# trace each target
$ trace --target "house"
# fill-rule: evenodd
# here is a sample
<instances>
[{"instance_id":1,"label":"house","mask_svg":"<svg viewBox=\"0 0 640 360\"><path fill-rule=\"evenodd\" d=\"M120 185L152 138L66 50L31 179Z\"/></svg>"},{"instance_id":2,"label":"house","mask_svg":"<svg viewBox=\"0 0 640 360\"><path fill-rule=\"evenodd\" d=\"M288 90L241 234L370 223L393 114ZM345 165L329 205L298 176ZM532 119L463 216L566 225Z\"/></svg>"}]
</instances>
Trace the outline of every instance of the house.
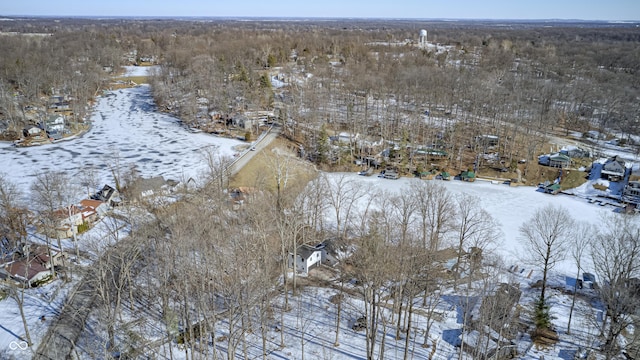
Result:
<instances>
[{"instance_id":1,"label":"house","mask_svg":"<svg viewBox=\"0 0 640 360\"><path fill-rule=\"evenodd\" d=\"M76 205L72 205L61 209L54 211L53 215L55 219L55 234L52 234L56 237L63 238L68 238L73 236L73 234L77 233L77 226L81 225L83 222L82 210Z\"/></svg>"},{"instance_id":2,"label":"house","mask_svg":"<svg viewBox=\"0 0 640 360\"><path fill-rule=\"evenodd\" d=\"M17 281L30 287L36 285L37 282L45 280L51 276L51 270L46 268L37 261L30 261L25 259L21 259L13 262L5 267L4 270L10 277Z\"/></svg>"},{"instance_id":3,"label":"house","mask_svg":"<svg viewBox=\"0 0 640 360\"><path fill-rule=\"evenodd\" d=\"M386 179L394 179L394 180L399 178L399 176L398 172L392 169L388 169L384 171L383 177Z\"/></svg>"},{"instance_id":4,"label":"house","mask_svg":"<svg viewBox=\"0 0 640 360\"><path fill-rule=\"evenodd\" d=\"M558 154L551 155L549 158L549 165L550 167L561 168L566 168L570 166L572 162L571 158L569 156L558 153Z\"/></svg>"},{"instance_id":5,"label":"house","mask_svg":"<svg viewBox=\"0 0 640 360\"><path fill-rule=\"evenodd\" d=\"M64 129L65 121L64 116L57 114L56 114L49 116L49 117L45 122L46 127L44 128L48 131L58 131L62 132Z\"/></svg>"},{"instance_id":6,"label":"house","mask_svg":"<svg viewBox=\"0 0 640 360\"><path fill-rule=\"evenodd\" d=\"M499 137L495 135L479 135L481 136L476 136L475 139L476 143L483 147L492 147L498 145L499 141Z\"/></svg>"},{"instance_id":7,"label":"house","mask_svg":"<svg viewBox=\"0 0 640 360\"><path fill-rule=\"evenodd\" d=\"M29 137L41 135L42 131L43 130L38 127L34 126L30 126L32 127L26 128L23 131L23 136L25 137Z\"/></svg>"},{"instance_id":8,"label":"house","mask_svg":"<svg viewBox=\"0 0 640 360\"><path fill-rule=\"evenodd\" d=\"M322 262L322 252L323 246L320 244L316 246L302 245L297 248L296 252L295 263L295 268L297 272L307 274L310 269L314 267L319 266ZM293 269L294 263L294 254L289 252L288 261L288 267Z\"/></svg>"},{"instance_id":9,"label":"house","mask_svg":"<svg viewBox=\"0 0 640 360\"><path fill-rule=\"evenodd\" d=\"M108 206L105 202L98 200L85 199L80 201L80 206L82 210L83 222L93 222L105 216L108 210Z\"/></svg>"},{"instance_id":10,"label":"house","mask_svg":"<svg viewBox=\"0 0 640 360\"><path fill-rule=\"evenodd\" d=\"M304 245L299 246L296 251L296 259L295 263L297 272L307 274L309 270L322 264L332 266L338 263L338 256L334 250L333 243L328 240L314 246ZM293 269L293 253L289 253L288 260L288 267Z\"/></svg>"},{"instance_id":11,"label":"house","mask_svg":"<svg viewBox=\"0 0 640 360\"><path fill-rule=\"evenodd\" d=\"M591 157L591 153L588 151L572 145L571 145L563 147L560 151L560 154L568 156L571 158L586 158Z\"/></svg>"},{"instance_id":12,"label":"house","mask_svg":"<svg viewBox=\"0 0 640 360\"><path fill-rule=\"evenodd\" d=\"M629 181L627 185L624 188L622 196L622 201L629 204L636 205L636 206L640 205L640 181Z\"/></svg>"},{"instance_id":13,"label":"house","mask_svg":"<svg viewBox=\"0 0 640 360\"><path fill-rule=\"evenodd\" d=\"M460 177L462 181L473 182L477 179L476 178L475 172L468 170L470 171L463 171L460 176Z\"/></svg>"},{"instance_id":14,"label":"house","mask_svg":"<svg viewBox=\"0 0 640 360\"><path fill-rule=\"evenodd\" d=\"M49 255L49 249L45 246L37 246L32 248L32 244L25 244L22 248L3 260L0 264L0 279L14 279L17 283L29 286L35 286L38 282L43 281L51 277L53 267L61 266L64 257L62 253L52 251Z\"/></svg>"},{"instance_id":15,"label":"house","mask_svg":"<svg viewBox=\"0 0 640 360\"><path fill-rule=\"evenodd\" d=\"M607 160L603 166L601 173L601 177L604 179L615 182L623 180L626 172L626 162L617 155Z\"/></svg>"},{"instance_id":16,"label":"house","mask_svg":"<svg viewBox=\"0 0 640 360\"><path fill-rule=\"evenodd\" d=\"M53 264L54 267L62 265L65 257L64 253L52 249L48 249L47 246L43 245L36 246L32 248L30 244L27 244L23 249L22 253L25 257L27 254L32 257L43 266L49 270ZM26 247L30 248L28 254L25 248Z\"/></svg>"},{"instance_id":17,"label":"house","mask_svg":"<svg viewBox=\"0 0 640 360\"><path fill-rule=\"evenodd\" d=\"M342 143L349 144L358 139L359 138L359 134L353 134L346 132L342 132L340 133L339 133L336 139L338 142Z\"/></svg>"},{"instance_id":18,"label":"house","mask_svg":"<svg viewBox=\"0 0 640 360\"><path fill-rule=\"evenodd\" d=\"M173 186L177 185L177 182L170 180L165 180L162 175L150 178L139 178L127 187L126 191L132 200L140 200L149 197L167 194Z\"/></svg>"},{"instance_id":19,"label":"house","mask_svg":"<svg viewBox=\"0 0 640 360\"><path fill-rule=\"evenodd\" d=\"M91 196L91 200L97 200L101 201L105 203L109 206L115 206L117 203L116 199L119 195L117 190L108 185L104 185L102 189L95 194Z\"/></svg>"},{"instance_id":20,"label":"house","mask_svg":"<svg viewBox=\"0 0 640 360\"><path fill-rule=\"evenodd\" d=\"M79 206L74 205L70 205L70 206L54 211L54 215L60 223L65 223L74 225L78 225L82 223L82 212Z\"/></svg>"}]
</instances>

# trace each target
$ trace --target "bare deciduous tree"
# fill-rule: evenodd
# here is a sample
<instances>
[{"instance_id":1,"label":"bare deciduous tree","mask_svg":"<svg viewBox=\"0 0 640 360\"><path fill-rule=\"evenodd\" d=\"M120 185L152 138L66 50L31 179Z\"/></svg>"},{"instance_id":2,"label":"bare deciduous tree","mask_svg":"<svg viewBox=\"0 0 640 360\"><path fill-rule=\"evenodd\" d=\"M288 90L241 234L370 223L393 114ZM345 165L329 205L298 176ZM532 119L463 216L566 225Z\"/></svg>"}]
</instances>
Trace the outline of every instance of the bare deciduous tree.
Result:
<instances>
[{"instance_id":1,"label":"bare deciduous tree","mask_svg":"<svg viewBox=\"0 0 640 360\"><path fill-rule=\"evenodd\" d=\"M604 336L603 352L608 360L614 357L621 351L619 337L623 331L633 324L633 317L629 315L637 312L640 304L637 294L639 286L637 279L640 274L640 226L636 215L624 215L622 216L611 216L607 218L605 227L595 234L591 250L594 267L600 278L600 284L598 292L606 310L601 330Z\"/></svg>"},{"instance_id":2,"label":"bare deciduous tree","mask_svg":"<svg viewBox=\"0 0 640 360\"><path fill-rule=\"evenodd\" d=\"M550 205L537 209L532 218L520 226L520 233L523 241L523 245L527 247L528 260L542 271L541 293L538 301L536 307L538 322L538 327L545 328L549 326L548 309L545 295L546 295L547 280L549 272L557 263L565 257L565 252L574 222L567 210L561 207Z\"/></svg>"}]
</instances>

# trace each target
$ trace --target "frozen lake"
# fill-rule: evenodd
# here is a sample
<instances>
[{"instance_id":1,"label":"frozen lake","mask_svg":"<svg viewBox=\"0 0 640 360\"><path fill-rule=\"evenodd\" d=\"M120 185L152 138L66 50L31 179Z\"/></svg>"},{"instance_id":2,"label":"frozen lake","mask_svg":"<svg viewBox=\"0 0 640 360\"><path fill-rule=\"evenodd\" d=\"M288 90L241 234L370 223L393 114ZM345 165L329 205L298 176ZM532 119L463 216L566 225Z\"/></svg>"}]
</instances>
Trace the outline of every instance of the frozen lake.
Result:
<instances>
[{"instance_id":1,"label":"frozen lake","mask_svg":"<svg viewBox=\"0 0 640 360\"><path fill-rule=\"evenodd\" d=\"M600 206L593 204L582 198L561 194L555 196L539 192L537 188L528 186L511 187L503 184L495 185L490 182L480 180L472 183L455 180L448 181L436 180L429 180L445 187L454 196L464 193L475 196L478 200L481 207L490 213L494 219L498 221L500 230L504 236L495 247L500 255L507 261L508 265L519 265L526 249L519 233L520 226L525 222L531 219L535 211L549 204L563 207L573 219L599 225L607 215L613 215L615 209L610 206ZM398 194L409 189L411 181L427 181L402 177L397 180L390 180L379 178L375 176L368 177L360 176L355 173L325 173L333 181L343 177L345 181L354 182L360 187L367 189L370 195L385 192L392 194ZM575 272L573 261L570 257L559 263L555 270L571 275ZM326 217L327 223L335 222L335 213L328 209ZM359 201L359 207L365 206L366 200ZM378 208L379 204L374 201L372 206Z\"/></svg>"},{"instance_id":2,"label":"frozen lake","mask_svg":"<svg viewBox=\"0 0 640 360\"><path fill-rule=\"evenodd\" d=\"M179 180L197 176L206 170L207 166L202 157L203 151L212 146L218 149L219 155L234 156L238 153L233 147L244 143L237 140L218 137L202 133L191 133L179 124L178 119L157 111L148 84L137 87L113 91L106 96L99 98L91 116L92 127L89 132L78 138L47 145L19 148L9 143L0 143L0 172L6 173L10 179L26 191L38 173L49 171L62 171L75 178L92 166L98 169L98 175L101 183L113 184L113 179L109 168L118 156L124 170L134 163L141 175L146 177L162 175L167 179Z\"/></svg>"}]
</instances>

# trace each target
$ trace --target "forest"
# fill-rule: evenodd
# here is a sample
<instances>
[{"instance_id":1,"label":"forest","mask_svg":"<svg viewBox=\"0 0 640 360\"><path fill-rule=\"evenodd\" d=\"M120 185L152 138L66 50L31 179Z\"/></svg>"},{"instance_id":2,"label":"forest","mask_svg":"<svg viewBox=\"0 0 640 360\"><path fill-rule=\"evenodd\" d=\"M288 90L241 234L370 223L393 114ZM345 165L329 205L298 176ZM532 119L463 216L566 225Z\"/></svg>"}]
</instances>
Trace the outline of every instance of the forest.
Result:
<instances>
[{"instance_id":1,"label":"forest","mask_svg":"<svg viewBox=\"0 0 640 360\"><path fill-rule=\"evenodd\" d=\"M540 277L539 281L516 279L498 250L504 236L498 229L499 218L482 207L477 196L454 193L436 181L413 180L399 193L374 190L346 176L344 172L373 168L421 178L423 173L472 171L493 178L531 185L558 177L557 170L537 164L538 156L553 150L554 139L576 139L598 157L600 141L613 139L640 156L640 29L633 24L574 22L539 22L359 20L274 21L267 19L17 19L0 23L0 131L4 141L20 140L26 128L42 122L52 114L52 98L63 97L70 108L65 114L73 130L90 128L89 117L98 98L112 91L123 66L153 67L147 80L158 111L173 115L184 127L198 132L212 127L226 136L239 118L256 125L243 128L243 140L255 139L268 125L278 130L284 150L261 159L264 171L242 182L227 169L231 161L209 154L206 173L195 188L186 183L171 195L138 201L128 197L139 176L118 159L108 166L124 202L104 221L100 240L74 249L56 275L83 291L82 306L68 300L58 322L80 323L71 346L77 358L217 359L256 358L416 358L503 359L521 356L532 348L551 349L560 337L574 333L593 358L638 358L637 324L640 230L637 214L610 214L594 225L558 206L542 206L519 226L523 262ZM39 233L42 224L53 223L56 211L74 201L68 185L98 185L88 179L75 179L61 172L39 172L28 192L14 185L0 168L0 231L3 256L23 247L36 232L55 247L55 236ZM568 260L580 279L586 263L599 275L599 285L590 292L564 291L552 284L554 265ZM322 276L308 276L290 268L287 260L321 245L338 263L317 269ZM0 303L13 299L19 306L27 341L32 344L23 308L26 290L0 282ZM458 311L460 327L456 342L445 339L447 316ZM561 296L571 303L566 329L554 324ZM572 331L573 310L597 303L604 309L599 318L584 309ZM45 336L33 358L41 358L58 346ZM242 202L230 201L232 186L250 188ZM343 353L309 351L314 342ZM312 330L318 322L325 322L325 339ZM429 32L425 44L417 39L422 28ZM263 123L252 115L270 113Z\"/></svg>"}]
</instances>

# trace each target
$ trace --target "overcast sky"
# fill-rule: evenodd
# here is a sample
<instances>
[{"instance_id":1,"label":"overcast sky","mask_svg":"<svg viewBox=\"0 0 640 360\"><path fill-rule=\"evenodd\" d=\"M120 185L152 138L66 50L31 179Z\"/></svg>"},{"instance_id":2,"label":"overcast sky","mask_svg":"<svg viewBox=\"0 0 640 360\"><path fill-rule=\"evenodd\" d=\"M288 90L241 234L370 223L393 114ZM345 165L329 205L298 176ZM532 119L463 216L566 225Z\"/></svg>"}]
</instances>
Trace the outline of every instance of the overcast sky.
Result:
<instances>
[{"instance_id":1,"label":"overcast sky","mask_svg":"<svg viewBox=\"0 0 640 360\"><path fill-rule=\"evenodd\" d=\"M640 0L439 0L249 0L180 0L176 1L158 0L66 0L62 1L46 0L0 0L0 15L77 16L199 16L222 17L326 17L452 19L570 19L593 20L640 20Z\"/></svg>"}]
</instances>

